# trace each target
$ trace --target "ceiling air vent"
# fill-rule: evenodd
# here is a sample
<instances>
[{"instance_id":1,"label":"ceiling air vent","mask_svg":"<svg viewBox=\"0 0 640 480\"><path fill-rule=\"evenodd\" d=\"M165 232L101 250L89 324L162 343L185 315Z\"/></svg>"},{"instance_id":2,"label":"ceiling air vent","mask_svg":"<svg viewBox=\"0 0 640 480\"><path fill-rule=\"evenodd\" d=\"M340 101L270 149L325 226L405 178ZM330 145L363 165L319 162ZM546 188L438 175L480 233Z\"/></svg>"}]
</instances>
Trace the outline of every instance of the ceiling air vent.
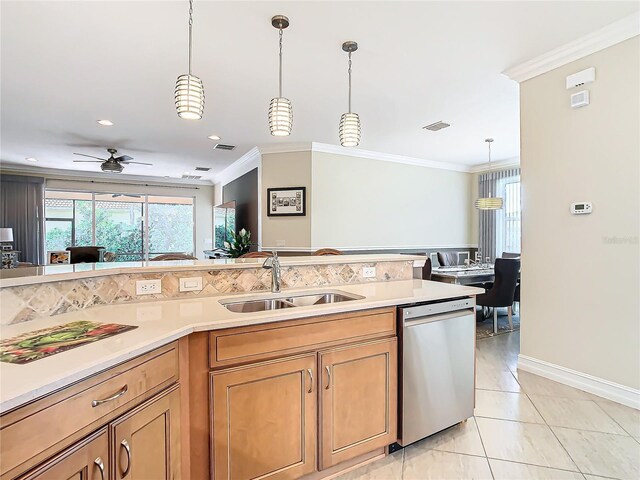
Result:
<instances>
[{"instance_id":1,"label":"ceiling air vent","mask_svg":"<svg viewBox=\"0 0 640 480\"><path fill-rule=\"evenodd\" d=\"M209 167L195 167L195 171L199 171L206 172L211 170L211 168Z\"/></svg>"},{"instance_id":2,"label":"ceiling air vent","mask_svg":"<svg viewBox=\"0 0 640 480\"><path fill-rule=\"evenodd\" d=\"M237 147L233 145L221 144L219 143L214 146L214 149L220 150L224 150L229 151L233 150Z\"/></svg>"},{"instance_id":3,"label":"ceiling air vent","mask_svg":"<svg viewBox=\"0 0 640 480\"><path fill-rule=\"evenodd\" d=\"M438 131L445 128L450 127L450 124L440 121L439 121L423 127L425 129L431 131Z\"/></svg>"},{"instance_id":4,"label":"ceiling air vent","mask_svg":"<svg viewBox=\"0 0 640 480\"><path fill-rule=\"evenodd\" d=\"M190 175L184 174L183 174L181 178L183 179L194 180L198 180L202 178L202 176L198 175L194 175L188 174Z\"/></svg>"}]
</instances>

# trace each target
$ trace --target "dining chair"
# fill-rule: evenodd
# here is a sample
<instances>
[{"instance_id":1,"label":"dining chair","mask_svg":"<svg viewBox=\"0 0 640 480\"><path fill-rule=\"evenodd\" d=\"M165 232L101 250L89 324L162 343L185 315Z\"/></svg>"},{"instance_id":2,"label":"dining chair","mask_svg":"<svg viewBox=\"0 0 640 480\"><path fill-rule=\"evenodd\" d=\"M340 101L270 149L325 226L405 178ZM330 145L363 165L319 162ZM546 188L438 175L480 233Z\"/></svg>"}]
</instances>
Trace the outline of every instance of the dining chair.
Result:
<instances>
[{"instance_id":1,"label":"dining chair","mask_svg":"<svg viewBox=\"0 0 640 480\"><path fill-rule=\"evenodd\" d=\"M182 253L170 253L166 254L162 254L148 260L153 261L159 261L180 260L197 260L197 257L196 257Z\"/></svg>"},{"instance_id":2,"label":"dining chair","mask_svg":"<svg viewBox=\"0 0 640 480\"><path fill-rule=\"evenodd\" d=\"M335 249L329 248L325 248L317 250L310 255L315 256L319 256L338 255L343 255L343 252L340 251Z\"/></svg>"},{"instance_id":3,"label":"dining chair","mask_svg":"<svg viewBox=\"0 0 640 480\"><path fill-rule=\"evenodd\" d=\"M456 252L437 252L437 256L440 266L454 266L458 264L458 257Z\"/></svg>"},{"instance_id":4,"label":"dining chair","mask_svg":"<svg viewBox=\"0 0 640 480\"><path fill-rule=\"evenodd\" d=\"M510 252L503 252L501 258L510 259L518 259L522 256L521 255L520 253Z\"/></svg>"},{"instance_id":5,"label":"dining chair","mask_svg":"<svg viewBox=\"0 0 640 480\"><path fill-rule=\"evenodd\" d=\"M513 330L512 313L512 309L520 268L520 259L511 259L497 258L494 266L495 274L495 279L493 283L487 284L490 288L483 294L478 295L476 299L477 306L493 307L494 326L493 333L496 334L498 330L497 315L497 307L508 307L508 318L510 329Z\"/></svg>"},{"instance_id":6,"label":"dining chair","mask_svg":"<svg viewBox=\"0 0 640 480\"><path fill-rule=\"evenodd\" d=\"M242 255L238 258L265 258L270 257L273 255L269 252L263 251L257 251L255 252L249 252Z\"/></svg>"},{"instance_id":7,"label":"dining chair","mask_svg":"<svg viewBox=\"0 0 640 480\"><path fill-rule=\"evenodd\" d=\"M514 295L514 303L518 302L518 310L519 312L520 304L520 277L518 277L518 280L516 288ZM506 259L510 258L515 259L520 259L521 255L520 253L504 252L502 254L502 258L506 258Z\"/></svg>"},{"instance_id":8,"label":"dining chair","mask_svg":"<svg viewBox=\"0 0 640 480\"><path fill-rule=\"evenodd\" d=\"M432 264L431 259L428 255L426 258L425 264L422 268L422 279L425 280L431 280L432 272Z\"/></svg>"}]
</instances>

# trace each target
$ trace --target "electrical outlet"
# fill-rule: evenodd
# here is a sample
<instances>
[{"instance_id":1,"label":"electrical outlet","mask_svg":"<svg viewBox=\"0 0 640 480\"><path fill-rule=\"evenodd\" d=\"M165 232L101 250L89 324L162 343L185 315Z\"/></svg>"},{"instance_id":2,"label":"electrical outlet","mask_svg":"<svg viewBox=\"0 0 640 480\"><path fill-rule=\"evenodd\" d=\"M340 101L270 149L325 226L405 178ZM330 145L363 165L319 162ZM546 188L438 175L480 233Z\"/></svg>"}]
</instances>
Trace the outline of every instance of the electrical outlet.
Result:
<instances>
[{"instance_id":1,"label":"electrical outlet","mask_svg":"<svg viewBox=\"0 0 640 480\"><path fill-rule=\"evenodd\" d=\"M136 295L160 294L162 290L161 283L161 279L155 279L153 280L142 280L136 281Z\"/></svg>"},{"instance_id":2,"label":"electrical outlet","mask_svg":"<svg viewBox=\"0 0 640 480\"><path fill-rule=\"evenodd\" d=\"M363 267L362 272L363 277L366 278L372 278L376 277L376 268L374 267Z\"/></svg>"},{"instance_id":3,"label":"electrical outlet","mask_svg":"<svg viewBox=\"0 0 640 480\"><path fill-rule=\"evenodd\" d=\"M179 288L180 292L197 291L202 290L203 286L203 281L202 277L191 277L187 278L179 278Z\"/></svg>"}]
</instances>

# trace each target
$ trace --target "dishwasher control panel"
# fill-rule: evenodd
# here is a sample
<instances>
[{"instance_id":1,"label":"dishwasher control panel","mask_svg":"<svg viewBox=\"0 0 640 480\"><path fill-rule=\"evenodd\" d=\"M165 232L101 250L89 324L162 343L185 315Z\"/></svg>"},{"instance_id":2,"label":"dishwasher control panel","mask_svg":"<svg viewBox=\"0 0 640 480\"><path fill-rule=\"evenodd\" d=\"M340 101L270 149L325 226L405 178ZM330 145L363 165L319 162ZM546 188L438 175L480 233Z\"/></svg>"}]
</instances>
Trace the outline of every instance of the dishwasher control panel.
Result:
<instances>
[{"instance_id":1,"label":"dishwasher control panel","mask_svg":"<svg viewBox=\"0 0 640 480\"><path fill-rule=\"evenodd\" d=\"M474 299L466 297L442 302L418 304L409 306L402 307L402 313L403 319L408 319L451 312L471 308L474 306Z\"/></svg>"}]
</instances>

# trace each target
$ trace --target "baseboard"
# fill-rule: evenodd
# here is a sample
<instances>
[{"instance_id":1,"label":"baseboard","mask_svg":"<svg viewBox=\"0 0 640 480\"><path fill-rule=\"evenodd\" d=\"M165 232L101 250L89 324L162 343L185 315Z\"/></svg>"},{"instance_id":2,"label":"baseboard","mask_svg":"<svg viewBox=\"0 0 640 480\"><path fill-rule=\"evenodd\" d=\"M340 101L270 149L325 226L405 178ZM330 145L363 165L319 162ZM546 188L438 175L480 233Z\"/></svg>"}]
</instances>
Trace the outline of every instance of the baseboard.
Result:
<instances>
[{"instance_id":1,"label":"baseboard","mask_svg":"<svg viewBox=\"0 0 640 480\"><path fill-rule=\"evenodd\" d=\"M633 408L640 409L640 390L635 389L600 378L528 356L520 354L518 357L518 368L523 370L549 379L593 394L625 405Z\"/></svg>"}]
</instances>

